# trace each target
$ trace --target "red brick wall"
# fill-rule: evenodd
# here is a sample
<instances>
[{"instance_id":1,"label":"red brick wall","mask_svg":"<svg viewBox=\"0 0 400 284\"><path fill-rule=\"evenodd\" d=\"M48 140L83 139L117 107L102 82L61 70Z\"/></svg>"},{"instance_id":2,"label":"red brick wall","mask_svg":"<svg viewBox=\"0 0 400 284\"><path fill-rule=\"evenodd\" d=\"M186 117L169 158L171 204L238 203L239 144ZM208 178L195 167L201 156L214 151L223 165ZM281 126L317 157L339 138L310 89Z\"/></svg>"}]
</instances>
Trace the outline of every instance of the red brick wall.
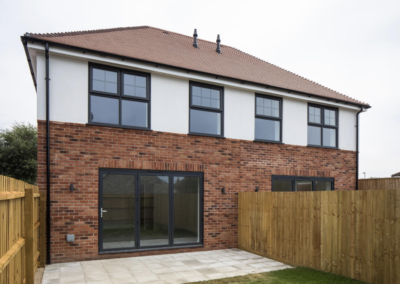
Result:
<instances>
[{"instance_id":1,"label":"red brick wall","mask_svg":"<svg viewBox=\"0 0 400 284\"><path fill-rule=\"evenodd\" d=\"M253 142L248 141L126 129L91 126L80 124L51 122L50 126L51 154L51 263L72 261L189 251L230 248L237 247L237 191L254 191L257 185L261 191L271 191L271 175L327 176L335 178L335 190L350 190L355 188L356 152L278 144ZM163 250L146 252L98 255L98 171L99 167L163 170L193 171L204 172L204 248ZM42 190L46 190L46 170L45 123L38 120L38 184ZM75 243L66 243L66 234L75 234ZM75 186L75 191L71 193L68 188L72 182ZM220 192L221 187L226 187L226 195Z\"/></svg>"}]
</instances>

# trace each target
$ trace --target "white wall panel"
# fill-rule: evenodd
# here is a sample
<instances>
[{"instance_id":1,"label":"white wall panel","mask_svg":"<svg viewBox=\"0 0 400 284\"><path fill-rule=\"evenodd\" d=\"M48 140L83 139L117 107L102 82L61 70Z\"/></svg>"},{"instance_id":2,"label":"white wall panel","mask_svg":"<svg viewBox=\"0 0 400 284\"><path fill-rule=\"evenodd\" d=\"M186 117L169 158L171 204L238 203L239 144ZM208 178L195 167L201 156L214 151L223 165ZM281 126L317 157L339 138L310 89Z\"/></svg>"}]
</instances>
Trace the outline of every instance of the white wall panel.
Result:
<instances>
[{"instance_id":1,"label":"white wall panel","mask_svg":"<svg viewBox=\"0 0 400 284\"><path fill-rule=\"evenodd\" d=\"M254 140L255 122L255 115L254 111L255 107L255 96L254 92L231 88L226 86L224 89L224 96L225 104L224 108L225 130L224 128L226 138L240 139L247 140Z\"/></svg>"},{"instance_id":2,"label":"white wall panel","mask_svg":"<svg viewBox=\"0 0 400 284\"><path fill-rule=\"evenodd\" d=\"M189 81L186 79L182 79L170 76L161 75L152 73L151 78L151 125L153 130L158 131L187 134L189 132L188 128L189 122Z\"/></svg>"},{"instance_id":3,"label":"white wall panel","mask_svg":"<svg viewBox=\"0 0 400 284\"><path fill-rule=\"evenodd\" d=\"M81 60L51 54L49 67L50 71L50 120L54 121L80 123L87 123L88 119L88 62ZM46 119L45 108L46 104L45 71L45 58L43 53L38 56L38 86L37 90L38 96L38 119Z\"/></svg>"},{"instance_id":4,"label":"white wall panel","mask_svg":"<svg viewBox=\"0 0 400 284\"><path fill-rule=\"evenodd\" d=\"M339 109L339 149L355 151L356 149L356 116L357 112L352 110L344 109Z\"/></svg>"},{"instance_id":5,"label":"white wall panel","mask_svg":"<svg viewBox=\"0 0 400 284\"><path fill-rule=\"evenodd\" d=\"M283 98L283 138L283 143L288 144L306 146L307 144L307 126L308 122L307 117L307 102L287 98Z\"/></svg>"}]
</instances>

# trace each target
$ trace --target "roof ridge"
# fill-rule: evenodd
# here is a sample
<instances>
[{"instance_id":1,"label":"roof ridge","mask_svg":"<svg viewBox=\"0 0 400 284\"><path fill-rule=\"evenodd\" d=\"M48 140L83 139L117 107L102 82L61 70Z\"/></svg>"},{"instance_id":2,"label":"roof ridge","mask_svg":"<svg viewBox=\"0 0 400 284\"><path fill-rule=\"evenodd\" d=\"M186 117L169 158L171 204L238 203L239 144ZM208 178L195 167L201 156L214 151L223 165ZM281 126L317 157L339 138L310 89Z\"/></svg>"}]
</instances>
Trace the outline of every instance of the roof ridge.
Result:
<instances>
[{"instance_id":1,"label":"roof ridge","mask_svg":"<svg viewBox=\"0 0 400 284\"><path fill-rule=\"evenodd\" d=\"M30 36L51 37L67 36L80 35L87 34L102 33L118 31L126 30L141 29L149 28L153 28L154 27L146 26L133 26L129 27L122 27L103 29L86 30L76 31L63 32L51 33L32 33L28 32L24 35Z\"/></svg>"}]
</instances>

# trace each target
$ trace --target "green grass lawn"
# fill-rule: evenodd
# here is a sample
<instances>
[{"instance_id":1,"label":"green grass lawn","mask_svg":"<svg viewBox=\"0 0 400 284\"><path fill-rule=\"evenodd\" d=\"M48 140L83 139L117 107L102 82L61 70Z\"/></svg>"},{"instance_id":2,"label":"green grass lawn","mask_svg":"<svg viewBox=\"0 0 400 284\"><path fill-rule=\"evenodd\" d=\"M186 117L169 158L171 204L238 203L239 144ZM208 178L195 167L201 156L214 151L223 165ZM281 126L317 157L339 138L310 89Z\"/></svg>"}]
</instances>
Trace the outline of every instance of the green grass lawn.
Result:
<instances>
[{"instance_id":1,"label":"green grass lawn","mask_svg":"<svg viewBox=\"0 0 400 284\"><path fill-rule=\"evenodd\" d=\"M293 284L297 283L306 284L358 284L365 283L359 281L344 277L307 268L302 268L298 267L258 274L252 274L244 276L235 277L231 278L227 278L209 281L197 282L195 283L220 284L242 284L240 283L259 284L263 283L270 284Z\"/></svg>"}]
</instances>

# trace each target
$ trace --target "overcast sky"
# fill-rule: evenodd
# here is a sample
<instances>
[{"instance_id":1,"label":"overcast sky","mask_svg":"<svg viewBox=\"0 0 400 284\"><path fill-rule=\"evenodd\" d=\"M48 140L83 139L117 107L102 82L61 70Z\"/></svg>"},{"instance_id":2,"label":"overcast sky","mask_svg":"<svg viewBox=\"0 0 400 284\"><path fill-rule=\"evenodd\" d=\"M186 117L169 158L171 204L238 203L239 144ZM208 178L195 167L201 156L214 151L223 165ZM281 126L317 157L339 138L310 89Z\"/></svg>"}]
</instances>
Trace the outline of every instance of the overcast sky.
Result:
<instances>
[{"instance_id":1,"label":"overcast sky","mask_svg":"<svg viewBox=\"0 0 400 284\"><path fill-rule=\"evenodd\" d=\"M367 177L386 177L400 170L400 1L352 1L320 1L258 1L244 0L160 1L124 1L112 0L80 1L0 0L0 53L2 57L0 67L0 129L8 128L15 122L28 122L36 125L36 96L20 37L26 32L45 33L146 25L160 28L192 36L194 27L198 29L199 38L215 42L217 34L221 34L222 43L234 47L347 95L370 104L372 108L361 115L360 160L360 178L365 171Z\"/></svg>"}]
</instances>

